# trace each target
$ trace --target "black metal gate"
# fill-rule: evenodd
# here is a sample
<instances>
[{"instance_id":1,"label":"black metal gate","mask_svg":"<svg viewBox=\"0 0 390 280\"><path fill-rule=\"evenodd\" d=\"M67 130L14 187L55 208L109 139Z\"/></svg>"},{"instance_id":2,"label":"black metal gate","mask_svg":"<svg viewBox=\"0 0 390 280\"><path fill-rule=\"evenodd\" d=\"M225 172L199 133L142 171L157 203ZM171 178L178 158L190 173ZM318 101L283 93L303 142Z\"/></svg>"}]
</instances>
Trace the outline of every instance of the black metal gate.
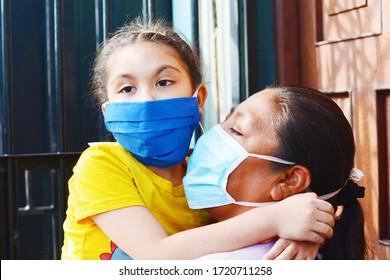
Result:
<instances>
[{"instance_id":1,"label":"black metal gate","mask_svg":"<svg viewBox=\"0 0 390 280\"><path fill-rule=\"evenodd\" d=\"M100 107L93 103L89 89L90 67L97 47L109 32L138 16L142 16L148 20L157 17L172 21L172 7L183 0L0 0L0 206L0 259L59 259L63 240L62 224L65 216L67 200L67 182L71 175L73 167L81 152L88 146L88 142L105 141L108 135L104 128ZM240 99L275 81L276 69L273 24L273 0L228 0L237 3L240 39ZM195 36L198 22L203 18L197 11L198 0L186 0L194 14L190 20Z\"/></svg>"},{"instance_id":2,"label":"black metal gate","mask_svg":"<svg viewBox=\"0 0 390 280\"><path fill-rule=\"evenodd\" d=\"M144 16L153 17L157 15L171 20L171 1L113 0L0 0L1 69L0 124L0 209L1 259L59 259L63 240L62 225L65 215L67 195L67 182L71 174L71 170L78 158L89 142L105 140L107 134L103 127L100 109L92 103L89 90L90 65L97 47L108 32L146 11Z\"/></svg>"}]
</instances>

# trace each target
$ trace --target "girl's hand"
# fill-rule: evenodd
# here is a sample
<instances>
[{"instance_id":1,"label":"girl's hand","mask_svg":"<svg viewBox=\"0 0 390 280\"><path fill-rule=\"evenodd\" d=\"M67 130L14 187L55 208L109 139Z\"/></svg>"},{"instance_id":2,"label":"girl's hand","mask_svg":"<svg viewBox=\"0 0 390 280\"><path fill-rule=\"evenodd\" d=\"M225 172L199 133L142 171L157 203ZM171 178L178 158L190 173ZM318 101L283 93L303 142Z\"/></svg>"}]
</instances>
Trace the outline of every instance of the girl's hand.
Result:
<instances>
[{"instance_id":1,"label":"girl's hand","mask_svg":"<svg viewBox=\"0 0 390 280\"><path fill-rule=\"evenodd\" d=\"M296 241L279 238L276 242L272 248L262 259L269 260L314 260L318 252L320 245L319 243L308 242L304 241Z\"/></svg>"},{"instance_id":2,"label":"girl's hand","mask_svg":"<svg viewBox=\"0 0 390 280\"><path fill-rule=\"evenodd\" d=\"M308 241L320 244L324 243L328 239L332 237L333 233L333 227L335 222L334 217L334 211L332 205L325 201L318 199L316 193L304 193L291 196L273 205L276 209L276 211L272 217L275 223L277 236L286 239L301 241Z\"/></svg>"}]
</instances>

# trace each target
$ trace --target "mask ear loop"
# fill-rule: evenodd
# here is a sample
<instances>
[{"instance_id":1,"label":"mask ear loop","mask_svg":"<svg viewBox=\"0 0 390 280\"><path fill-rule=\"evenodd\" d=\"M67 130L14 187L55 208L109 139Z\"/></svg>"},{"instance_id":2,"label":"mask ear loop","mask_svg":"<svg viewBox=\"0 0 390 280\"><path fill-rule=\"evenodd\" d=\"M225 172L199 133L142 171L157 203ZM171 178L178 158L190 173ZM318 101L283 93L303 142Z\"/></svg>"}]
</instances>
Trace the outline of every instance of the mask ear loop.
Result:
<instances>
[{"instance_id":1,"label":"mask ear loop","mask_svg":"<svg viewBox=\"0 0 390 280\"><path fill-rule=\"evenodd\" d=\"M347 184L348 180L351 180L355 182L360 181L364 175L364 174L361 170L357 168L353 168L350 173L350 175L347 181L344 185L344 186L337 190L328 194L322 195L318 197L319 199L323 200L327 200L337 195L344 187Z\"/></svg>"},{"instance_id":2,"label":"mask ear loop","mask_svg":"<svg viewBox=\"0 0 390 280\"><path fill-rule=\"evenodd\" d=\"M201 86L202 85L199 85L196 90L192 97L198 98L197 97L197 95L199 90ZM199 124L199 125L201 129L203 135L205 132L205 131L200 121Z\"/></svg>"},{"instance_id":3,"label":"mask ear loop","mask_svg":"<svg viewBox=\"0 0 390 280\"><path fill-rule=\"evenodd\" d=\"M201 129L203 135L205 132L205 131L200 121L199 124L199 125Z\"/></svg>"},{"instance_id":4,"label":"mask ear loop","mask_svg":"<svg viewBox=\"0 0 390 280\"><path fill-rule=\"evenodd\" d=\"M192 96L192 97L196 97L197 99L197 95L199 90L201 86L201 83L197 88Z\"/></svg>"}]
</instances>

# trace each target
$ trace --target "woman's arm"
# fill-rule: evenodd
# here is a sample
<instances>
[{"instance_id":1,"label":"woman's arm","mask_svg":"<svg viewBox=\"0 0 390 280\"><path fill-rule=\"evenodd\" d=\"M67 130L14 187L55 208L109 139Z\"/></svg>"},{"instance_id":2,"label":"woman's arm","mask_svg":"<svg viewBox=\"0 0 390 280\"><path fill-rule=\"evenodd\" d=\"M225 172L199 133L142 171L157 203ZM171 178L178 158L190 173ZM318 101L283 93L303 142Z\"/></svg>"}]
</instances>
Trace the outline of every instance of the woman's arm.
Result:
<instances>
[{"instance_id":1,"label":"woman's arm","mask_svg":"<svg viewBox=\"0 0 390 280\"><path fill-rule=\"evenodd\" d=\"M93 217L95 222L113 242L134 259L194 259L204 255L219 252L230 251L258 243L264 240L277 236L294 240L310 241L319 243L332 236L333 218L333 209L329 203L316 199L316 194L306 193L293 196L275 204L253 209L233 218L206 226L188 230L169 236L164 229L147 208L139 206L128 207L100 214Z\"/></svg>"}]
</instances>

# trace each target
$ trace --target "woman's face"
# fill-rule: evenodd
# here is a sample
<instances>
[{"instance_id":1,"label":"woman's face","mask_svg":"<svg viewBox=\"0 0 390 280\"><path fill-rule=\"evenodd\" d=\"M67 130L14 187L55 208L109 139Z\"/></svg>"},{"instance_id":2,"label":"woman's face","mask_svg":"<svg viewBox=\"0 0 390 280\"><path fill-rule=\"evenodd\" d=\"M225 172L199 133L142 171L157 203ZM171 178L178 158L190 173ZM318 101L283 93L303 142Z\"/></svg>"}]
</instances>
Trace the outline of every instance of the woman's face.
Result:
<instances>
[{"instance_id":1,"label":"woman's face","mask_svg":"<svg viewBox=\"0 0 390 280\"><path fill-rule=\"evenodd\" d=\"M181 97L188 97L193 95L193 91L189 72L186 66L180 58L177 52L171 47L150 42L138 42L133 44L122 47L113 52L109 58L107 63L106 82L106 88L109 102L124 102L129 101L136 102Z\"/></svg>"},{"instance_id":2,"label":"woman's face","mask_svg":"<svg viewBox=\"0 0 390 280\"><path fill-rule=\"evenodd\" d=\"M272 89L268 89L256 94L255 94L237 106L221 125L225 131L245 148L246 151L250 153L274 156L277 145L277 139L271 128L272 114L269 98ZM248 157L231 173L228 179L227 188L228 193L237 201L254 202L267 202L272 201L270 193L272 188L277 182L279 173L270 169L272 162L254 157ZM250 209L249 207L232 204L208 209L211 215L218 220L223 220L237 215Z\"/></svg>"}]
</instances>

